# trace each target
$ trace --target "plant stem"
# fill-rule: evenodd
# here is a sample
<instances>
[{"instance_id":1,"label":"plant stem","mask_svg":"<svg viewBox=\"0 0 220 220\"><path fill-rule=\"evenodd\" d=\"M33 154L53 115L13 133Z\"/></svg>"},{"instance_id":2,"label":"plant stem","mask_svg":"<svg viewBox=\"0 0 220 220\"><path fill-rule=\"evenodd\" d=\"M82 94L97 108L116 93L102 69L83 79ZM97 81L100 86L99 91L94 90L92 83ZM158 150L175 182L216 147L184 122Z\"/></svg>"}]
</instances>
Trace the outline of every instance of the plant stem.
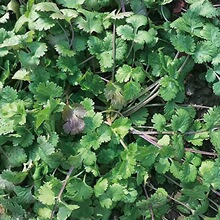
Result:
<instances>
[{"instance_id":1,"label":"plant stem","mask_svg":"<svg viewBox=\"0 0 220 220\"><path fill-rule=\"evenodd\" d=\"M126 12L125 7L124 0L120 0L122 12Z\"/></svg>"},{"instance_id":2,"label":"plant stem","mask_svg":"<svg viewBox=\"0 0 220 220\"><path fill-rule=\"evenodd\" d=\"M54 215L56 211L58 205L58 201L59 202L61 201L61 197L65 188L67 184L68 180L70 177L74 169L73 165L69 170L64 181L60 191L57 197L56 202L53 209L51 214L50 219L51 220L54 218Z\"/></svg>"},{"instance_id":3,"label":"plant stem","mask_svg":"<svg viewBox=\"0 0 220 220\"><path fill-rule=\"evenodd\" d=\"M92 56L90 57L78 64L78 66L82 65L87 62L94 58L94 56Z\"/></svg>"},{"instance_id":4,"label":"plant stem","mask_svg":"<svg viewBox=\"0 0 220 220\"><path fill-rule=\"evenodd\" d=\"M152 206L150 203L149 207L151 216L151 220L152 220L156 219L154 217L153 208L152 210ZM143 185L144 192L147 199L149 199L149 196L145 186Z\"/></svg>"}]
</instances>

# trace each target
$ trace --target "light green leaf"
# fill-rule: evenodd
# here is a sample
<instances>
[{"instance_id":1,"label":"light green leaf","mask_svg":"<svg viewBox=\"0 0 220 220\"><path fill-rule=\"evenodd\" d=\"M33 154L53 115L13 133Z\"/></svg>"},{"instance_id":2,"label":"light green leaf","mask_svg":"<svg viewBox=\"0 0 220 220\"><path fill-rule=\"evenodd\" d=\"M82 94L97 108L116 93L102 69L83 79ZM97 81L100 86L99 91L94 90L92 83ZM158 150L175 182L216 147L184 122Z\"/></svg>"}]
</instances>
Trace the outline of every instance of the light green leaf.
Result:
<instances>
[{"instance_id":1,"label":"light green leaf","mask_svg":"<svg viewBox=\"0 0 220 220\"><path fill-rule=\"evenodd\" d=\"M122 138L124 138L124 137L128 132L131 127L131 123L129 119L127 118L121 118L117 119L113 122L111 126L112 130L116 133Z\"/></svg>"},{"instance_id":2,"label":"light green leaf","mask_svg":"<svg viewBox=\"0 0 220 220\"><path fill-rule=\"evenodd\" d=\"M209 68L208 71L207 71L205 76L207 81L210 82L214 82L216 78L216 74L214 70L211 68Z\"/></svg>"},{"instance_id":3,"label":"light green leaf","mask_svg":"<svg viewBox=\"0 0 220 220\"><path fill-rule=\"evenodd\" d=\"M121 25L117 27L117 31L116 29L118 35L124 40L133 40L134 38L134 31L132 27L128 25Z\"/></svg>"},{"instance_id":4,"label":"light green leaf","mask_svg":"<svg viewBox=\"0 0 220 220\"><path fill-rule=\"evenodd\" d=\"M137 32L138 28L147 24L147 17L143 15L132 15L126 19L126 22L131 24Z\"/></svg>"},{"instance_id":5,"label":"light green leaf","mask_svg":"<svg viewBox=\"0 0 220 220\"><path fill-rule=\"evenodd\" d=\"M158 140L158 144L164 146L168 146L170 143L170 136L168 135L163 135L161 139Z\"/></svg>"},{"instance_id":6,"label":"light green leaf","mask_svg":"<svg viewBox=\"0 0 220 220\"><path fill-rule=\"evenodd\" d=\"M30 75L29 71L25 70L27 69L22 68L16 72L12 78L13 79L25 81L30 81L30 76L29 73Z\"/></svg>"},{"instance_id":7,"label":"light green leaf","mask_svg":"<svg viewBox=\"0 0 220 220\"><path fill-rule=\"evenodd\" d=\"M220 96L220 81L213 84L213 90L215 94L215 95Z\"/></svg>"},{"instance_id":8,"label":"light green leaf","mask_svg":"<svg viewBox=\"0 0 220 220\"><path fill-rule=\"evenodd\" d=\"M94 189L94 193L96 197L100 197L98 196L105 194L103 193L107 190L108 184L108 179L104 178L105 179L101 179L95 184Z\"/></svg>"},{"instance_id":9,"label":"light green leaf","mask_svg":"<svg viewBox=\"0 0 220 220\"><path fill-rule=\"evenodd\" d=\"M55 203L55 193L53 192L51 183L47 182L45 184L44 182L44 186L43 184L38 191L38 193L39 193L37 197L38 197L39 201L46 205L54 205Z\"/></svg>"}]
</instances>

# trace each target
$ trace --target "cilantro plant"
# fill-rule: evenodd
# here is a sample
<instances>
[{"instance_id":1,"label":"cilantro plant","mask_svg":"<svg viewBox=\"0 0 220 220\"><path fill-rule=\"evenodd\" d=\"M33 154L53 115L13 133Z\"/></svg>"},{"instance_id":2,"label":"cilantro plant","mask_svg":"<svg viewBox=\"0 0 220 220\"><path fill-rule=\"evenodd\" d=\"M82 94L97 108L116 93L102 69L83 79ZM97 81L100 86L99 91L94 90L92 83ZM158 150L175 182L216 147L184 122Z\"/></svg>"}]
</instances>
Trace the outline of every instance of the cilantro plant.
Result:
<instances>
[{"instance_id":1,"label":"cilantro plant","mask_svg":"<svg viewBox=\"0 0 220 220\"><path fill-rule=\"evenodd\" d=\"M220 42L219 4L215 1L203 0L138 0L60 0L50 1L40 0L32 1L2 0L0 4L0 151L1 160L0 171L0 219L55 219L59 220L74 219L100 219L104 220L113 219L127 220L142 219L219 219L220 163L219 159L220 149L220 108L219 104L220 88L220 58L219 54Z\"/></svg>"}]
</instances>

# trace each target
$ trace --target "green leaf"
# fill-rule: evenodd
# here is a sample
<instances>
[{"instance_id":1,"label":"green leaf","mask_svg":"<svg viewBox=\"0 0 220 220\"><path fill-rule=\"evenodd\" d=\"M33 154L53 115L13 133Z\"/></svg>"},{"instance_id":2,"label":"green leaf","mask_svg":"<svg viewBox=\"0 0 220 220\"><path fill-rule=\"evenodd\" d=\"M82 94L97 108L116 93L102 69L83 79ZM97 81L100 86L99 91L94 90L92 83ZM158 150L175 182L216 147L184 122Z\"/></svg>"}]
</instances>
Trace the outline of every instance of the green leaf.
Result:
<instances>
[{"instance_id":1,"label":"green leaf","mask_svg":"<svg viewBox=\"0 0 220 220\"><path fill-rule=\"evenodd\" d=\"M173 115L171 122L172 123L172 127L174 131L180 131L181 133L185 133L189 128L192 122L191 116L190 115L186 110L182 109L179 109L176 111L176 115Z\"/></svg>"},{"instance_id":2,"label":"green leaf","mask_svg":"<svg viewBox=\"0 0 220 220\"><path fill-rule=\"evenodd\" d=\"M172 78L174 77L167 76L163 77L160 81L160 84L161 86L159 90L161 96L165 101L169 101L175 98L180 89L179 83L174 79Z\"/></svg>"},{"instance_id":3,"label":"green leaf","mask_svg":"<svg viewBox=\"0 0 220 220\"><path fill-rule=\"evenodd\" d=\"M29 76L30 72L23 68L22 68L16 72L12 78L13 79L21 80L26 81L30 81L30 74Z\"/></svg>"},{"instance_id":4,"label":"green leaf","mask_svg":"<svg viewBox=\"0 0 220 220\"><path fill-rule=\"evenodd\" d=\"M52 189L52 186L50 182L46 182L45 184L44 182L44 186L43 184L38 191L38 196L37 196L40 202L41 202L46 205L54 205L55 203L55 194Z\"/></svg>"},{"instance_id":5,"label":"green leaf","mask_svg":"<svg viewBox=\"0 0 220 220\"><path fill-rule=\"evenodd\" d=\"M55 3L49 2L42 2L35 5L35 10L38 11L44 11L49 12L47 11L55 12L59 12L59 9Z\"/></svg>"},{"instance_id":6,"label":"green leaf","mask_svg":"<svg viewBox=\"0 0 220 220\"><path fill-rule=\"evenodd\" d=\"M219 11L215 8L211 2L204 0L200 1L202 2L199 1L194 3L190 6L190 9L191 11L200 15L207 18L211 18L219 15Z\"/></svg>"},{"instance_id":7,"label":"green leaf","mask_svg":"<svg viewBox=\"0 0 220 220\"><path fill-rule=\"evenodd\" d=\"M142 15L132 15L126 19L126 22L132 25L136 31L137 30L138 30L139 27L144 26L147 24L147 20L146 16Z\"/></svg>"},{"instance_id":8,"label":"green leaf","mask_svg":"<svg viewBox=\"0 0 220 220\"><path fill-rule=\"evenodd\" d=\"M32 189L31 187L25 188L20 187L22 186L16 186L14 190L16 194L17 198L19 201L20 202L26 204L31 204L35 202L34 196L33 196L31 191Z\"/></svg>"},{"instance_id":9,"label":"green leaf","mask_svg":"<svg viewBox=\"0 0 220 220\"><path fill-rule=\"evenodd\" d=\"M113 122L111 126L112 130L116 133L122 138L124 138L127 133L128 135L129 130L131 127L131 123L129 119L127 118L120 118L118 119L117 119Z\"/></svg>"},{"instance_id":10,"label":"green leaf","mask_svg":"<svg viewBox=\"0 0 220 220\"><path fill-rule=\"evenodd\" d=\"M136 112L134 113L130 116L130 120L133 122L131 123L137 126L140 126L145 124L147 120L148 114L149 116L148 109L146 108L142 108L140 109Z\"/></svg>"},{"instance_id":11,"label":"green leaf","mask_svg":"<svg viewBox=\"0 0 220 220\"><path fill-rule=\"evenodd\" d=\"M74 200L72 201L80 202L84 201L88 199L93 195L93 191L92 187L88 186L85 182L77 178L73 178L68 184L66 188L68 195L69 199Z\"/></svg>"},{"instance_id":12,"label":"green leaf","mask_svg":"<svg viewBox=\"0 0 220 220\"><path fill-rule=\"evenodd\" d=\"M39 102L45 102L51 98L56 98L61 96L63 91L61 87L57 86L54 82L51 82L47 81L46 83L42 82L36 87L35 96L34 94L35 99Z\"/></svg>"},{"instance_id":13,"label":"green leaf","mask_svg":"<svg viewBox=\"0 0 220 220\"><path fill-rule=\"evenodd\" d=\"M75 55L75 52L72 50L71 49L69 44L67 43L69 42L64 41L63 42L59 42L59 43L55 45L55 50L60 54L58 55L62 55L64 57L69 56L67 57L71 57Z\"/></svg>"},{"instance_id":14,"label":"green leaf","mask_svg":"<svg viewBox=\"0 0 220 220\"><path fill-rule=\"evenodd\" d=\"M67 205L59 207L59 209L57 215L57 219L60 220L65 220L71 215L72 211L77 209L80 207L77 205Z\"/></svg>"},{"instance_id":15,"label":"green leaf","mask_svg":"<svg viewBox=\"0 0 220 220\"><path fill-rule=\"evenodd\" d=\"M171 39L170 39L172 43L177 51L184 52L188 54L193 54L194 50L195 52L196 45L194 41L194 37L193 39L190 35L185 35L178 33L177 35L173 36L171 36Z\"/></svg>"},{"instance_id":16,"label":"green leaf","mask_svg":"<svg viewBox=\"0 0 220 220\"><path fill-rule=\"evenodd\" d=\"M79 78L79 84L80 84L82 89L85 90L91 91L94 95L98 95L102 93L104 89L105 85L104 81L102 80L100 76L97 75L92 73L91 71L87 71L83 76Z\"/></svg>"},{"instance_id":17,"label":"green leaf","mask_svg":"<svg viewBox=\"0 0 220 220\"><path fill-rule=\"evenodd\" d=\"M94 189L94 193L96 197L100 197L98 196L105 194L103 193L107 190L108 184L108 179L104 178L105 179L101 179L95 184Z\"/></svg>"},{"instance_id":18,"label":"green leaf","mask_svg":"<svg viewBox=\"0 0 220 220\"><path fill-rule=\"evenodd\" d=\"M164 131L166 124L166 120L164 116L158 113L154 114L154 115L151 121L152 121L153 125L156 130L160 132Z\"/></svg>"},{"instance_id":19,"label":"green leaf","mask_svg":"<svg viewBox=\"0 0 220 220\"><path fill-rule=\"evenodd\" d=\"M9 164L9 166L14 167L18 167L22 165L22 163L25 163L27 159L27 156L23 148L18 147L14 147L6 146L5 149L4 155L5 155Z\"/></svg>"},{"instance_id":20,"label":"green leaf","mask_svg":"<svg viewBox=\"0 0 220 220\"><path fill-rule=\"evenodd\" d=\"M196 47L193 57L195 61L195 62L201 64L199 63L207 62L211 61L214 56L216 55L217 51L217 47L213 45L211 41L202 41L204 42L199 42L196 46Z\"/></svg>"},{"instance_id":21,"label":"green leaf","mask_svg":"<svg viewBox=\"0 0 220 220\"><path fill-rule=\"evenodd\" d=\"M210 132L210 140L214 147L217 152L220 152L220 145L219 141L220 135L220 130L214 130Z\"/></svg>"},{"instance_id":22,"label":"green leaf","mask_svg":"<svg viewBox=\"0 0 220 220\"><path fill-rule=\"evenodd\" d=\"M59 4L62 4L64 7L69 8L78 8L86 1L84 0L59 0L55 1Z\"/></svg>"},{"instance_id":23,"label":"green leaf","mask_svg":"<svg viewBox=\"0 0 220 220\"><path fill-rule=\"evenodd\" d=\"M220 122L220 107L214 107L210 109L209 109L207 113L205 113L204 118L204 119L207 129L210 129L216 126L219 126Z\"/></svg>"},{"instance_id":24,"label":"green leaf","mask_svg":"<svg viewBox=\"0 0 220 220\"><path fill-rule=\"evenodd\" d=\"M208 71L207 71L205 76L207 81L210 82L214 82L216 78L216 74L214 70L211 68L209 68Z\"/></svg>"},{"instance_id":25,"label":"green leaf","mask_svg":"<svg viewBox=\"0 0 220 220\"><path fill-rule=\"evenodd\" d=\"M109 101L110 101L113 108L116 109L121 109L125 104L125 99L123 95L122 96L122 92L123 92L121 87L115 83L112 83L111 81L107 83L106 87L104 93L105 91L105 96L108 102Z\"/></svg>"},{"instance_id":26,"label":"green leaf","mask_svg":"<svg viewBox=\"0 0 220 220\"><path fill-rule=\"evenodd\" d=\"M215 94L215 95L220 96L220 81L213 84L213 90Z\"/></svg>"},{"instance_id":27,"label":"green leaf","mask_svg":"<svg viewBox=\"0 0 220 220\"><path fill-rule=\"evenodd\" d=\"M141 85L137 82L129 81L131 82L127 82L124 86L124 96L127 101L132 100L136 98L137 98L141 91Z\"/></svg>"},{"instance_id":28,"label":"green leaf","mask_svg":"<svg viewBox=\"0 0 220 220\"><path fill-rule=\"evenodd\" d=\"M55 149L53 145L46 140L46 137L42 136L39 136L37 139L37 141L39 145L39 152L45 154L47 156L48 156L55 152Z\"/></svg>"},{"instance_id":29,"label":"green leaf","mask_svg":"<svg viewBox=\"0 0 220 220\"><path fill-rule=\"evenodd\" d=\"M95 32L97 33L101 33L103 29L101 17L100 15L94 12L91 12L84 9L78 9L78 12L82 13L84 16L85 17L81 16L77 18L76 23L77 24L79 29L81 29L86 32L91 34L91 33Z\"/></svg>"},{"instance_id":30,"label":"green leaf","mask_svg":"<svg viewBox=\"0 0 220 220\"><path fill-rule=\"evenodd\" d=\"M116 32L117 30L117 35L119 36L124 40L133 40L134 38L134 31L132 27L128 25L121 25L117 27Z\"/></svg>"},{"instance_id":31,"label":"green leaf","mask_svg":"<svg viewBox=\"0 0 220 220\"><path fill-rule=\"evenodd\" d=\"M6 180L14 184L18 184L22 183L28 174L27 172L19 172L7 170L4 170L2 173L1 177Z\"/></svg>"},{"instance_id":32,"label":"green leaf","mask_svg":"<svg viewBox=\"0 0 220 220\"><path fill-rule=\"evenodd\" d=\"M203 161L199 169L199 173L201 176L204 182L204 184L208 186L208 187L212 186L214 189L219 190L220 189L220 185L218 180L219 174L219 160L215 161L215 162L210 160L207 160Z\"/></svg>"},{"instance_id":33,"label":"green leaf","mask_svg":"<svg viewBox=\"0 0 220 220\"><path fill-rule=\"evenodd\" d=\"M152 28L147 31L139 30L136 35L135 34L134 41L138 44L143 45L145 43L149 45L150 46L154 46L156 43L158 39L156 36L157 36L157 31L154 29Z\"/></svg>"},{"instance_id":34,"label":"green leaf","mask_svg":"<svg viewBox=\"0 0 220 220\"><path fill-rule=\"evenodd\" d=\"M169 171L170 167L170 163L168 159L169 158L160 158L158 162L156 163L155 164L155 168L158 173L163 174L164 174Z\"/></svg>"}]
</instances>

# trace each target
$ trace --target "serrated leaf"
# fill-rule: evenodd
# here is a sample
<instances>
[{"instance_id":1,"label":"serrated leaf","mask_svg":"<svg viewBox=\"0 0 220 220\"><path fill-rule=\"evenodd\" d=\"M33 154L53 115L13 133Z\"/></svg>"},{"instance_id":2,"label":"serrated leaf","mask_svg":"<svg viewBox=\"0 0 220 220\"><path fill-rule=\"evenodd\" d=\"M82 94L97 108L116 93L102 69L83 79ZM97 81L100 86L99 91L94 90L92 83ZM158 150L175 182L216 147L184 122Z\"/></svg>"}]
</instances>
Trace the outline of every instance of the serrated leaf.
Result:
<instances>
[{"instance_id":1,"label":"serrated leaf","mask_svg":"<svg viewBox=\"0 0 220 220\"><path fill-rule=\"evenodd\" d=\"M68 184L66 188L68 195L68 197L72 200L77 202L81 202L85 200L90 198L92 196L93 192L93 191L92 187L91 187L81 180L76 178L73 178Z\"/></svg>"},{"instance_id":2,"label":"serrated leaf","mask_svg":"<svg viewBox=\"0 0 220 220\"><path fill-rule=\"evenodd\" d=\"M204 119L207 129L214 128L212 127L219 126L220 122L220 107L214 107L210 109L209 109L207 113L204 115Z\"/></svg>"},{"instance_id":3,"label":"serrated leaf","mask_svg":"<svg viewBox=\"0 0 220 220\"><path fill-rule=\"evenodd\" d=\"M100 15L96 14L95 12L91 12L84 9L79 9L77 10L85 16L83 17L81 16L80 15L76 21L76 25L77 24L79 29L81 29L90 34L94 32L99 33L103 30L102 21Z\"/></svg>"},{"instance_id":4,"label":"serrated leaf","mask_svg":"<svg viewBox=\"0 0 220 220\"><path fill-rule=\"evenodd\" d=\"M125 104L126 103L125 100L124 96L122 95L122 91L123 92L121 87L115 83L112 83L111 81L109 82L108 82L104 91L105 92L105 96L108 102L109 101L110 101L113 108L116 109L121 109Z\"/></svg>"},{"instance_id":5,"label":"serrated leaf","mask_svg":"<svg viewBox=\"0 0 220 220\"><path fill-rule=\"evenodd\" d=\"M168 159L169 158L160 158L158 162L156 163L155 164L155 168L158 173L163 174L164 174L169 171L170 167L170 163Z\"/></svg>"},{"instance_id":6,"label":"serrated leaf","mask_svg":"<svg viewBox=\"0 0 220 220\"><path fill-rule=\"evenodd\" d=\"M57 0L56 2L63 5L64 7L69 8L78 8L86 1L84 0Z\"/></svg>"},{"instance_id":7,"label":"serrated leaf","mask_svg":"<svg viewBox=\"0 0 220 220\"><path fill-rule=\"evenodd\" d=\"M125 135L129 133L128 132L131 127L131 123L129 119L127 118L120 118L118 119L117 119L113 122L111 126L112 130L116 133L122 138L124 138Z\"/></svg>"},{"instance_id":8,"label":"serrated leaf","mask_svg":"<svg viewBox=\"0 0 220 220\"><path fill-rule=\"evenodd\" d=\"M218 130L213 130L215 131L211 131L210 134L210 140L214 147L217 152L220 152L220 145L219 141L220 135L220 131Z\"/></svg>"},{"instance_id":9,"label":"serrated leaf","mask_svg":"<svg viewBox=\"0 0 220 220\"><path fill-rule=\"evenodd\" d=\"M147 24L147 20L146 16L142 15L132 15L126 19L126 22L130 24L134 27L135 30L138 30L138 28Z\"/></svg>"},{"instance_id":10,"label":"serrated leaf","mask_svg":"<svg viewBox=\"0 0 220 220\"><path fill-rule=\"evenodd\" d=\"M44 154L48 156L55 152L55 147L45 139L47 138L43 136L39 136L37 139L37 141L39 145L40 149L39 150Z\"/></svg>"},{"instance_id":11,"label":"serrated leaf","mask_svg":"<svg viewBox=\"0 0 220 220\"><path fill-rule=\"evenodd\" d=\"M200 15L207 18L211 18L216 16L219 15L219 11L215 8L211 2L205 0L205 1L200 2L196 2L190 6L190 9L191 11Z\"/></svg>"},{"instance_id":12,"label":"serrated leaf","mask_svg":"<svg viewBox=\"0 0 220 220\"><path fill-rule=\"evenodd\" d=\"M104 193L107 189L108 185L108 181L105 177L104 179L101 179L95 184L94 189L94 193L96 197L100 197L99 196L104 194Z\"/></svg>"},{"instance_id":13,"label":"serrated leaf","mask_svg":"<svg viewBox=\"0 0 220 220\"><path fill-rule=\"evenodd\" d=\"M158 113L154 114L154 115L151 121L153 122L153 125L156 130L160 132L164 131L166 123L166 120L164 116Z\"/></svg>"},{"instance_id":14,"label":"serrated leaf","mask_svg":"<svg viewBox=\"0 0 220 220\"><path fill-rule=\"evenodd\" d=\"M158 144L164 146L168 146L170 143L170 136L168 135L163 135L161 139L158 140Z\"/></svg>"},{"instance_id":15,"label":"serrated leaf","mask_svg":"<svg viewBox=\"0 0 220 220\"><path fill-rule=\"evenodd\" d=\"M141 85L137 82L129 81L131 82L127 82L124 86L124 89L123 93L125 98L127 101L132 100L136 98L137 98L141 91Z\"/></svg>"},{"instance_id":16,"label":"serrated leaf","mask_svg":"<svg viewBox=\"0 0 220 220\"><path fill-rule=\"evenodd\" d=\"M39 195L38 196L39 201L46 205L54 205L55 203L55 194L52 189L52 186L50 182L46 182L45 184L44 182L44 186L43 184L38 191Z\"/></svg>"},{"instance_id":17,"label":"serrated leaf","mask_svg":"<svg viewBox=\"0 0 220 220\"><path fill-rule=\"evenodd\" d=\"M64 57L69 56L67 57L71 57L75 55L75 52L71 49L70 48L70 44L69 46L68 42L64 41L63 42L59 42L59 43L55 45L55 50L60 54L58 55L62 55Z\"/></svg>"},{"instance_id":18,"label":"serrated leaf","mask_svg":"<svg viewBox=\"0 0 220 220\"><path fill-rule=\"evenodd\" d=\"M215 95L220 96L220 81L213 84L213 90L215 94Z\"/></svg>"},{"instance_id":19,"label":"serrated leaf","mask_svg":"<svg viewBox=\"0 0 220 220\"><path fill-rule=\"evenodd\" d=\"M148 109L146 108L142 108L140 109L136 112L131 115L130 118L132 122L132 124L137 125L135 126L140 126L145 124L147 122L147 118L149 114L148 111Z\"/></svg>"},{"instance_id":20,"label":"serrated leaf","mask_svg":"<svg viewBox=\"0 0 220 220\"><path fill-rule=\"evenodd\" d=\"M166 101L170 101L176 97L178 92L179 92L180 89L179 84L176 80L169 76L164 76L166 77L163 77L160 81L161 86L159 90L161 97Z\"/></svg>"},{"instance_id":21,"label":"serrated leaf","mask_svg":"<svg viewBox=\"0 0 220 220\"><path fill-rule=\"evenodd\" d=\"M196 63L199 63L208 62L212 60L212 56L213 57L216 55L217 51L217 47L213 45L211 41L202 41L204 42L199 42L196 46L195 53L194 51L193 57Z\"/></svg>"},{"instance_id":22,"label":"serrated leaf","mask_svg":"<svg viewBox=\"0 0 220 220\"><path fill-rule=\"evenodd\" d=\"M172 43L177 51L184 52L188 54L193 54L194 51L196 47L196 45L194 41L194 38L193 38L189 35L178 34L174 36L171 36L171 39L170 39Z\"/></svg>"},{"instance_id":23,"label":"serrated leaf","mask_svg":"<svg viewBox=\"0 0 220 220\"><path fill-rule=\"evenodd\" d=\"M208 186L212 186L214 189L219 190L220 189L220 185L218 180L219 178L219 162L218 160L214 162L215 161L208 160L204 160L206 161L203 161L199 169L199 173L203 179L204 183Z\"/></svg>"},{"instance_id":24,"label":"serrated leaf","mask_svg":"<svg viewBox=\"0 0 220 220\"><path fill-rule=\"evenodd\" d=\"M25 163L27 159L27 156L23 148L18 147L14 147L6 146L5 148L5 152L4 154L6 157L9 164L9 166L14 167L18 167L22 165L22 163Z\"/></svg>"},{"instance_id":25,"label":"serrated leaf","mask_svg":"<svg viewBox=\"0 0 220 220\"><path fill-rule=\"evenodd\" d=\"M214 70L211 68L209 68L208 71L207 71L205 76L207 81L210 82L214 82L216 78L216 74Z\"/></svg>"},{"instance_id":26,"label":"serrated leaf","mask_svg":"<svg viewBox=\"0 0 220 220\"><path fill-rule=\"evenodd\" d=\"M153 47L156 43L158 39L157 36L156 38L157 33L155 29L152 28L147 31L139 30L135 36L134 41L138 44L143 45L145 43L151 46L153 45Z\"/></svg>"},{"instance_id":27,"label":"serrated leaf","mask_svg":"<svg viewBox=\"0 0 220 220\"><path fill-rule=\"evenodd\" d=\"M30 81L30 74L29 76L30 72L23 68L22 68L16 72L13 76L12 79L14 79L26 81Z\"/></svg>"},{"instance_id":28,"label":"serrated leaf","mask_svg":"<svg viewBox=\"0 0 220 220\"><path fill-rule=\"evenodd\" d=\"M82 89L85 90L91 91L94 95L97 95L102 93L104 89L105 85L104 81L103 81L99 75L94 74L90 71L87 71L83 76L79 78L79 84L80 84Z\"/></svg>"},{"instance_id":29,"label":"serrated leaf","mask_svg":"<svg viewBox=\"0 0 220 220\"><path fill-rule=\"evenodd\" d=\"M192 120L189 114L186 110L182 109L178 109L176 113L177 114L173 116L171 121L173 130L176 131L180 131L182 133L186 132L190 126L192 121Z\"/></svg>"},{"instance_id":30,"label":"serrated leaf","mask_svg":"<svg viewBox=\"0 0 220 220\"><path fill-rule=\"evenodd\" d=\"M47 81L46 83L42 82L36 87L35 96L34 94L35 99L39 102L45 102L51 98L56 98L61 96L63 91L61 87L57 86L54 82L51 82Z\"/></svg>"},{"instance_id":31,"label":"serrated leaf","mask_svg":"<svg viewBox=\"0 0 220 220\"><path fill-rule=\"evenodd\" d=\"M20 187L22 186L16 186L14 190L16 194L19 201L20 202L26 204L30 204L35 202L35 200L33 196L31 191L32 189L31 187L25 188Z\"/></svg>"},{"instance_id":32,"label":"serrated leaf","mask_svg":"<svg viewBox=\"0 0 220 220\"><path fill-rule=\"evenodd\" d=\"M28 174L27 172L19 172L7 170L4 170L2 173L1 177L6 180L14 184L18 184L22 183Z\"/></svg>"},{"instance_id":33,"label":"serrated leaf","mask_svg":"<svg viewBox=\"0 0 220 220\"><path fill-rule=\"evenodd\" d=\"M72 211L77 209L80 207L77 205L67 205L59 207L59 209L57 213L57 219L60 220L65 220L71 215Z\"/></svg>"},{"instance_id":34,"label":"serrated leaf","mask_svg":"<svg viewBox=\"0 0 220 220\"><path fill-rule=\"evenodd\" d=\"M36 4L34 9L37 11L45 11L49 12L47 11L55 12L59 11L59 9L55 3L49 2L43 2Z\"/></svg>"},{"instance_id":35,"label":"serrated leaf","mask_svg":"<svg viewBox=\"0 0 220 220\"><path fill-rule=\"evenodd\" d=\"M116 32L117 30L117 34L121 37L122 37L123 40L133 40L134 38L134 31L132 27L128 25L120 25L119 27L118 25Z\"/></svg>"}]
</instances>

